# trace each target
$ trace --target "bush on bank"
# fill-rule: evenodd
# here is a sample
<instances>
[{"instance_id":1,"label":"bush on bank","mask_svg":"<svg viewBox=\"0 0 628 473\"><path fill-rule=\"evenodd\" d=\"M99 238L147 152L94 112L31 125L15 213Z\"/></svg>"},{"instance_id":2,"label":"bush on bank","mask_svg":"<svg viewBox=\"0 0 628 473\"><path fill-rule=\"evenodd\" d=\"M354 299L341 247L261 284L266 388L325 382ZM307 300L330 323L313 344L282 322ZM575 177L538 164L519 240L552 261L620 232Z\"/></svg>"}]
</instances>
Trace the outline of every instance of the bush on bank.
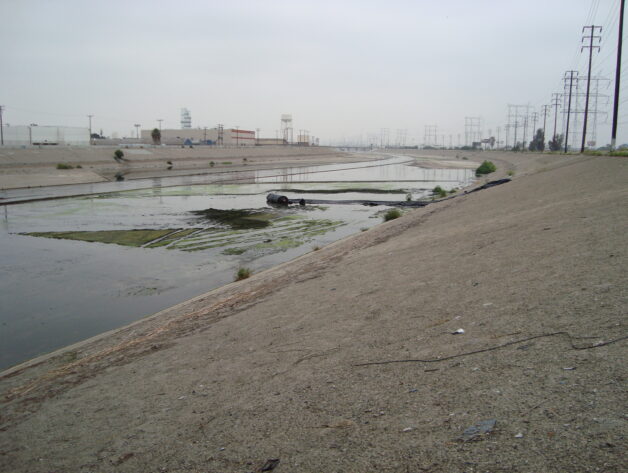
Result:
<instances>
[{"instance_id":1,"label":"bush on bank","mask_svg":"<svg viewBox=\"0 0 628 473\"><path fill-rule=\"evenodd\" d=\"M496 167L492 162L488 161L485 160L476 170L476 175L484 175L489 174L496 171Z\"/></svg>"}]
</instances>

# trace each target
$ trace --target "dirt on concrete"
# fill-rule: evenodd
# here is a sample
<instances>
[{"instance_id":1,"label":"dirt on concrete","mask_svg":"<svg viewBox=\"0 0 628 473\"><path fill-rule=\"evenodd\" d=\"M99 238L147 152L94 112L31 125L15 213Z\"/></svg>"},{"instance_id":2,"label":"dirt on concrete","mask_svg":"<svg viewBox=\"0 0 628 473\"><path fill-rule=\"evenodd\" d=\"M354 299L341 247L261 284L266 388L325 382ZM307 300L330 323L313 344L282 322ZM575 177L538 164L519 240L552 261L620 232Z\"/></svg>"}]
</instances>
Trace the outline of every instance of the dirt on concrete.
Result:
<instances>
[{"instance_id":1,"label":"dirt on concrete","mask_svg":"<svg viewBox=\"0 0 628 473\"><path fill-rule=\"evenodd\" d=\"M626 470L626 355L628 159L620 158L500 153L466 153L469 160L491 159L499 167L494 179L515 172L510 183L414 210L399 218L268 271L211 292L135 324L7 371L1 374L0 470L15 472L263 472L618 472Z\"/></svg>"}]
</instances>

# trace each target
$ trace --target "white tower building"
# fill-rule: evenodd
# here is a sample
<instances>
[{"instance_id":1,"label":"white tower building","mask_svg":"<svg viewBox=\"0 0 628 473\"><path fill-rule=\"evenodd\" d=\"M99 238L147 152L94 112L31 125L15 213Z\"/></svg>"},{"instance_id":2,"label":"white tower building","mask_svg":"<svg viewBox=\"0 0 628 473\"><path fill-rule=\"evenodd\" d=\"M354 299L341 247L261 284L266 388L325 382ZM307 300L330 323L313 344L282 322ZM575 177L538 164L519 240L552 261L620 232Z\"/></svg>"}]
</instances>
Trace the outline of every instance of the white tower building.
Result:
<instances>
[{"instance_id":1,"label":"white tower building","mask_svg":"<svg viewBox=\"0 0 628 473\"><path fill-rule=\"evenodd\" d=\"M181 129L190 129L191 127L191 115L190 111L186 108L182 108L181 111Z\"/></svg>"}]
</instances>

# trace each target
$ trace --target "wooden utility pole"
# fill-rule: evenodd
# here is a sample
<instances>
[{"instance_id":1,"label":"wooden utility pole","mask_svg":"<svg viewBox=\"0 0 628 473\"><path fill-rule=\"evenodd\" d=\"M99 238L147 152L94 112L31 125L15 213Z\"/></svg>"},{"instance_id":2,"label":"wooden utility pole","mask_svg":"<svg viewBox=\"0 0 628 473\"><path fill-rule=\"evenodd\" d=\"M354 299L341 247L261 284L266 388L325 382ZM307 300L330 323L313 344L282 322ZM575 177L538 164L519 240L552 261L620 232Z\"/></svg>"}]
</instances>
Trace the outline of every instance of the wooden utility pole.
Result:
<instances>
[{"instance_id":1,"label":"wooden utility pole","mask_svg":"<svg viewBox=\"0 0 628 473\"><path fill-rule=\"evenodd\" d=\"M612 129L611 150L615 150L616 142L617 130L618 112L620 89L621 63L623 36L623 24L625 0L621 0L620 9L618 38L617 59L615 82L615 89L614 100Z\"/></svg>"},{"instance_id":2,"label":"wooden utility pole","mask_svg":"<svg viewBox=\"0 0 628 473\"><path fill-rule=\"evenodd\" d=\"M588 67L587 84L584 117L582 141L580 153L583 153L586 145L586 138L589 102L590 84L591 79L592 59L593 49L597 48L599 53L600 47L599 45L595 46L593 45L594 39L598 39L598 44L601 40L601 36L595 36L595 30L599 28L600 34L603 27L592 25L583 27L583 34L588 29L590 29L590 35L582 37L582 41L588 39L591 43L587 46L581 46L581 52L585 49L589 49L589 58Z\"/></svg>"}]
</instances>

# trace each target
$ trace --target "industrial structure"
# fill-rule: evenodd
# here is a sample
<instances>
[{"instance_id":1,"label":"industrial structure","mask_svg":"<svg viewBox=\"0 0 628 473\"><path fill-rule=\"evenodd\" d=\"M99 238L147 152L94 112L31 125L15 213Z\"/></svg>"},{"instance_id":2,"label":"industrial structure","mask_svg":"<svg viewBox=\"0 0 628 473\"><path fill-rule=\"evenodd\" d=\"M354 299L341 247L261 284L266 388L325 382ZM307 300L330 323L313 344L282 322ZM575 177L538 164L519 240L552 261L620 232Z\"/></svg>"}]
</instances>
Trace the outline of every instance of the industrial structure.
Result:
<instances>
[{"instance_id":1,"label":"industrial structure","mask_svg":"<svg viewBox=\"0 0 628 473\"><path fill-rule=\"evenodd\" d=\"M2 126L3 145L9 146L88 146L90 143L90 134L88 128L78 127L52 126L39 126L34 124L29 126L10 126L6 125Z\"/></svg>"},{"instance_id":2,"label":"industrial structure","mask_svg":"<svg viewBox=\"0 0 628 473\"><path fill-rule=\"evenodd\" d=\"M191 129L191 115L190 111L186 108L182 108L181 111L181 129Z\"/></svg>"}]
</instances>

